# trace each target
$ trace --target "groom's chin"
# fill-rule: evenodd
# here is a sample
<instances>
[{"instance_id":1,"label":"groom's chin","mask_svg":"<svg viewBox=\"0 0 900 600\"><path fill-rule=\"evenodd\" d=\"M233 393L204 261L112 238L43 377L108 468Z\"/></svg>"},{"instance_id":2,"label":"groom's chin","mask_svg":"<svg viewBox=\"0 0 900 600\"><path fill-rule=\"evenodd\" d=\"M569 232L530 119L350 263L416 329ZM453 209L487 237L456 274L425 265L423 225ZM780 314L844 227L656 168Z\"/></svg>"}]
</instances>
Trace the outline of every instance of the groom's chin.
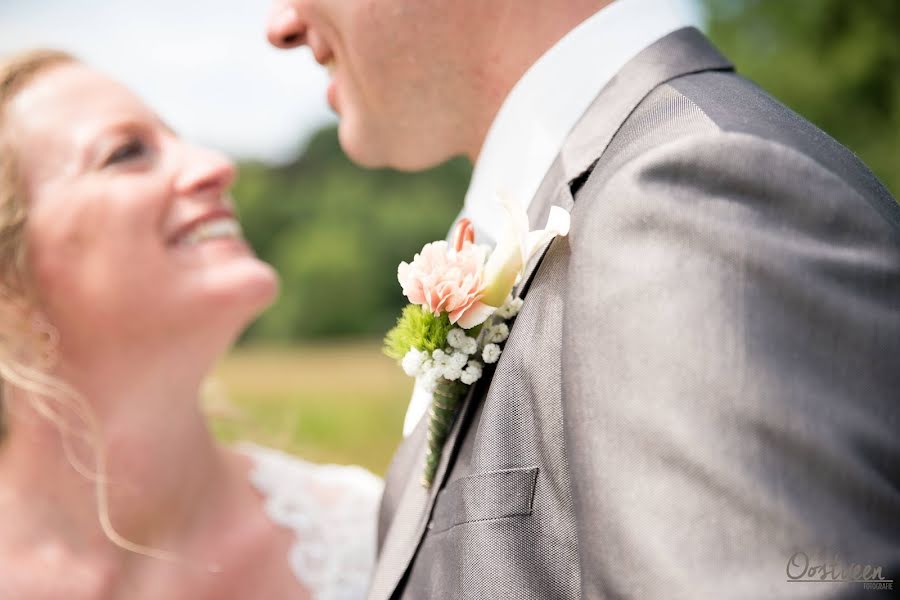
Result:
<instances>
[{"instance_id":1,"label":"groom's chin","mask_svg":"<svg viewBox=\"0 0 900 600\"><path fill-rule=\"evenodd\" d=\"M413 143L387 135L367 131L356 124L352 118L343 117L339 125L338 133L340 146L352 162L364 168L373 169L387 168L407 172L416 172L426 170L436 166L451 158L449 154L445 156L437 152L434 144L430 147L420 139Z\"/></svg>"},{"instance_id":2,"label":"groom's chin","mask_svg":"<svg viewBox=\"0 0 900 600\"><path fill-rule=\"evenodd\" d=\"M389 168L397 168L392 165L385 147L384 139L366 132L352 116L341 117L338 130L338 135L340 146L350 160L359 166L370 169Z\"/></svg>"}]
</instances>

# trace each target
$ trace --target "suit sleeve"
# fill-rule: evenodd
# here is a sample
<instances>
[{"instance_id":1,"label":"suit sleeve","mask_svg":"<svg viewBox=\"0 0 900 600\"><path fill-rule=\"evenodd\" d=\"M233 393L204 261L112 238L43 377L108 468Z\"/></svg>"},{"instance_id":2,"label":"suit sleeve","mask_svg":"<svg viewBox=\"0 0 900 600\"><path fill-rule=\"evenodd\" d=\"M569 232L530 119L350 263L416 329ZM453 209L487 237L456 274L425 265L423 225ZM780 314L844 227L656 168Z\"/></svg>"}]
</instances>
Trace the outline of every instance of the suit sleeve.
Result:
<instances>
[{"instance_id":1,"label":"suit sleeve","mask_svg":"<svg viewBox=\"0 0 900 600\"><path fill-rule=\"evenodd\" d=\"M830 171L796 151L748 135L717 132L673 141L630 160L610 177L596 171L577 196L571 233L563 358L563 414L576 514L583 598L869 598L864 583L804 582L863 572L864 566L879 567L884 580L900 579L900 251L897 230L862 195Z\"/></svg>"}]
</instances>

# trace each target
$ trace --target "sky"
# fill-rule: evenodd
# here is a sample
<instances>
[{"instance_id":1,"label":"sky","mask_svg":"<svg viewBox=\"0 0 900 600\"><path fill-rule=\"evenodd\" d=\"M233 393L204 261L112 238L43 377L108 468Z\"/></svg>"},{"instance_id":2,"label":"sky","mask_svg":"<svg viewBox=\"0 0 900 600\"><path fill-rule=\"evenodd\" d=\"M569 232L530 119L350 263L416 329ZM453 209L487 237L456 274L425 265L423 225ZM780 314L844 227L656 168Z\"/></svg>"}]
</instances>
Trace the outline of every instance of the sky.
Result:
<instances>
[{"instance_id":1,"label":"sky","mask_svg":"<svg viewBox=\"0 0 900 600\"><path fill-rule=\"evenodd\" d=\"M282 163L294 158L314 131L337 120L326 103L327 74L315 61L307 48L284 52L268 46L265 36L265 22L272 0L0 0L0 56L26 48L42 46L66 50L131 87L186 139L224 151L237 159ZM690 2L694 0L668 0L675 2Z\"/></svg>"},{"instance_id":2,"label":"sky","mask_svg":"<svg viewBox=\"0 0 900 600\"><path fill-rule=\"evenodd\" d=\"M0 0L0 56L38 45L66 50L128 85L185 138L222 150L234 157L276 163L291 160L315 130L336 120L325 99L327 76L306 48L284 52L267 45L264 26L271 0Z\"/></svg>"}]
</instances>

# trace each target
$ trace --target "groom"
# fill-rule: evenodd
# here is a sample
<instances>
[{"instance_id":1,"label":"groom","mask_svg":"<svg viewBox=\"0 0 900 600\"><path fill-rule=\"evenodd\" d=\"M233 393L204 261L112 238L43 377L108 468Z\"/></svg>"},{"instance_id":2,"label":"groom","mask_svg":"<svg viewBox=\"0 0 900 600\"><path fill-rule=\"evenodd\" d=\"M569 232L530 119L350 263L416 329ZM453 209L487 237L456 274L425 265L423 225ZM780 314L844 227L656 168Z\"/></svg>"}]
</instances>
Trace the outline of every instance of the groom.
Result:
<instances>
[{"instance_id":1,"label":"groom","mask_svg":"<svg viewBox=\"0 0 900 600\"><path fill-rule=\"evenodd\" d=\"M411 429L388 473L380 520L379 559L369 598L753 598L867 597L866 583L846 583L846 579L900 579L900 206L854 155L742 77L696 28L688 0L277 0L269 28L271 43L287 49L306 44L333 75L328 98L339 115L342 148L359 164L418 171L463 153L476 164L463 215L474 221L480 241L496 237L495 193L502 190L527 207L533 227L543 224L553 204L572 212L571 231L535 259L517 292L526 299L496 371L469 392L444 449L433 488L420 486L425 423L421 393L410 408Z\"/></svg>"}]
</instances>

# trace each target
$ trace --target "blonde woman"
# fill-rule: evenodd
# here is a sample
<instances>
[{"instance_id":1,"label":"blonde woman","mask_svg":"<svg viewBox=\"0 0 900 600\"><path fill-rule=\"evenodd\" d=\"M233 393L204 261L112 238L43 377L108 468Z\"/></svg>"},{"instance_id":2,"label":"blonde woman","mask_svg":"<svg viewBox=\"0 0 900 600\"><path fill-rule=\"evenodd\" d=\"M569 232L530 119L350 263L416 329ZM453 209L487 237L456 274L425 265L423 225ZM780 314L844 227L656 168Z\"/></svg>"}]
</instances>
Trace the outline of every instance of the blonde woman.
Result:
<instances>
[{"instance_id":1,"label":"blonde woman","mask_svg":"<svg viewBox=\"0 0 900 600\"><path fill-rule=\"evenodd\" d=\"M185 143L129 90L63 53L33 50L0 63L0 371L3 434L0 443L0 599L216 599L357 598L364 595L374 554L374 526L381 481L358 468L313 466L270 450L250 446L235 452L215 444L198 407L198 389L213 364L254 316L269 305L277 292L277 276L244 244L228 198L235 167L219 154Z\"/></svg>"}]
</instances>

